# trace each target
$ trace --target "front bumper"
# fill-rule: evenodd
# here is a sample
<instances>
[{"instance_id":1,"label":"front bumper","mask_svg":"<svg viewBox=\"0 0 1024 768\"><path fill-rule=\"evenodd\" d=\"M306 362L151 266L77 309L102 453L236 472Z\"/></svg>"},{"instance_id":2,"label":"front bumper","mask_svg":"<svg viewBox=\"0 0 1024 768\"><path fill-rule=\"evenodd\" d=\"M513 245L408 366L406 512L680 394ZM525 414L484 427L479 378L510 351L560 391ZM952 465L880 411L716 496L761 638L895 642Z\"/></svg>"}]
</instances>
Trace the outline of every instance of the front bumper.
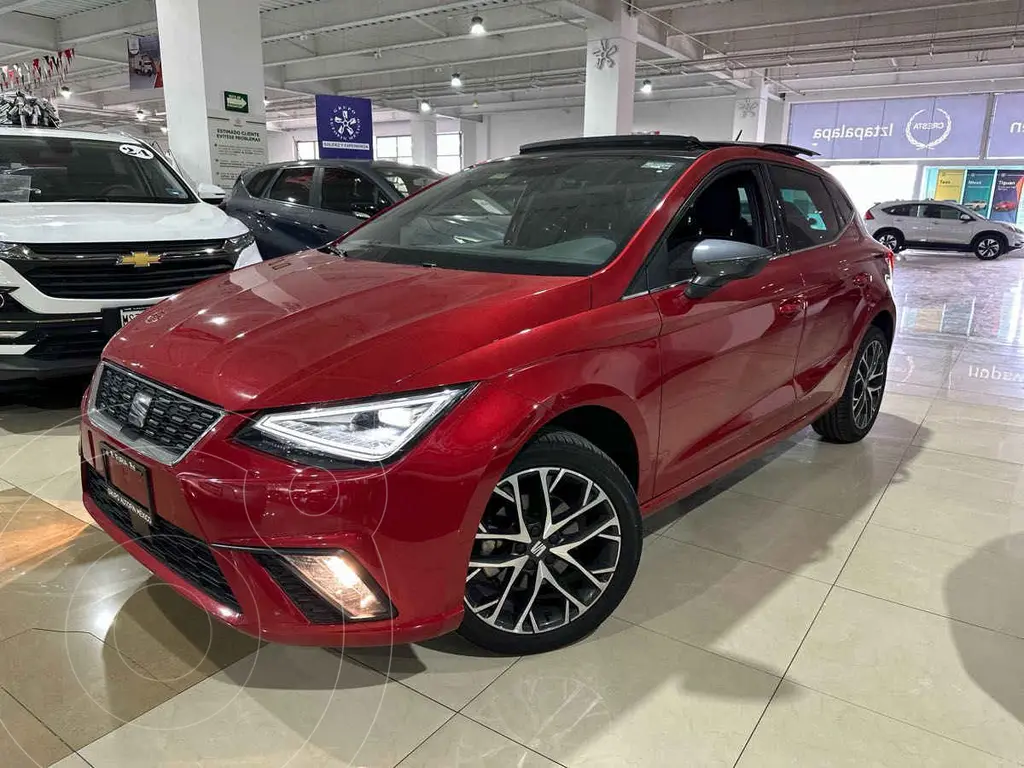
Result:
<instances>
[{"instance_id":1,"label":"front bumper","mask_svg":"<svg viewBox=\"0 0 1024 768\"><path fill-rule=\"evenodd\" d=\"M423 640L455 629L461 621L466 568L477 522L487 499L510 456L495 452L495 428L471 418L445 419L410 452L393 465L335 472L293 464L234 443L230 438L245 422L244 417L229 413L188 453L172 467L152 460L97 428L85 413L82 424L84 503L96 522L140 562L210 614L241 631L263 639L292 644L328 646L385 645ZM285 550L324 552L344 550L377 585L394 610L391 619L353 621L323 612L324 601L311 606L272 562ZM104 504L90 485L107 476L99 445L105 444L149 469L152 510L164 536L176 537L185 554L148 546ZM535 409L519 396L504 393L486 403L492 414L507 409L509 422ZM206 578L211 562L220 575L228 593ZM458 407L470 409L485 393L476 391Z\"/></svg>"}]
</instances>

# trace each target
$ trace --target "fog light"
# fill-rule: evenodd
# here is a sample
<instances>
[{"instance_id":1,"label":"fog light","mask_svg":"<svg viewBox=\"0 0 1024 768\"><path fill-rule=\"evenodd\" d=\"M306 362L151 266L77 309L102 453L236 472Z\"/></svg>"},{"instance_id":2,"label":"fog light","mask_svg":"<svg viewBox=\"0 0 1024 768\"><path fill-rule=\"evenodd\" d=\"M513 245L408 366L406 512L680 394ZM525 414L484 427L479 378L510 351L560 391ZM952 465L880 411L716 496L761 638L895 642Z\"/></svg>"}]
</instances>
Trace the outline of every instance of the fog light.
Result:
<instances>
[{"instance_id":1,"label":"fog light","mask_svg":"<svg viewBox=\"0 0 1024 768\"><path fill-rule=\"evenodd\" d=\"M347 555L343 553L324 554L285 554L285 558L308 585L324 598L343 611L348 618L358 620L384 618L390 615L390 607L378 594L372 581L363 575Z\"/></svg>"}]
</instances>

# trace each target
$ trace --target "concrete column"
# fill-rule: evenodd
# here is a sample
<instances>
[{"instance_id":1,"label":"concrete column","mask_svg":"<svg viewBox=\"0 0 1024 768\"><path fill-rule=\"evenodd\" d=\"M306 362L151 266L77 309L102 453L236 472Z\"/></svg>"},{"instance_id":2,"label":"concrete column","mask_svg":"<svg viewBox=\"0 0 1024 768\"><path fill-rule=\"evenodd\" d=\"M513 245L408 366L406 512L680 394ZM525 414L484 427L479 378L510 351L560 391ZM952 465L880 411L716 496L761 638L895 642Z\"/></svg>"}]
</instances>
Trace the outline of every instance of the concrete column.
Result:
<instances>
[{"instance_id":1,"label":"concrete column","mask_svg":"<svg viewBox=\"0 0 1024 768\"><path fill-rule=\"evenodd\" d=\"M267 148L261 25L258 4L249 0L155 0L161 51L164 96L167 110L168 144L176 161L194 181L230 187L241 171L267 162ZM243 95L249 112L231 111L226 108L226 92ZM232 99L230 106L240 106L238 99Z\"/></svg>"},{"instance_id":2,"label":"concrete column","mask_svg":"<svg viewBox=\"0 0 1024 768\"><path fill-rule=\"evenodd\" d=\"M487 159L486 138L486 131L483 123L473 120L460 120L460 130L462 134L463 160L463 167L468 167Z\"/></svg>"},{"instance_id":3,"label":"concrete column","mask_svg":"<svg viewBox=\"0 0 1024 768\"><path fill-rule=\"evenodd\" d=\"M610 14L613 20L591 20L587 22L587 54L584 114L584 136L628 134L633 130L637 34L637 18L628 14L625 4L614 2Z\"/></svg>"},{"instance_id":4,"label":"concrete column","mask_svg":"<svg viewBox=\"0 0 1024 768\"><path fill-rule=\"evenodd\" d=\"M770 92L764 78L759 75L753 75L749 80L751 88L738 94L734 102L733 130L731 138L735 139L739 133L739 141L760 142L766 141L766 131L768 123L769 102Z\"/></svg>"},{"instance_id":5,"label":"concrete column","mask_svg":"<svg viewBox=\"0 0 1024 768\"><path fill-rule=\"evenodd\" d=\"M435 115L418 113L412 116L411 123L411 135L413 159L413 164L435 168L437 163L437 123Z\"/></svg>"}]
</instances>

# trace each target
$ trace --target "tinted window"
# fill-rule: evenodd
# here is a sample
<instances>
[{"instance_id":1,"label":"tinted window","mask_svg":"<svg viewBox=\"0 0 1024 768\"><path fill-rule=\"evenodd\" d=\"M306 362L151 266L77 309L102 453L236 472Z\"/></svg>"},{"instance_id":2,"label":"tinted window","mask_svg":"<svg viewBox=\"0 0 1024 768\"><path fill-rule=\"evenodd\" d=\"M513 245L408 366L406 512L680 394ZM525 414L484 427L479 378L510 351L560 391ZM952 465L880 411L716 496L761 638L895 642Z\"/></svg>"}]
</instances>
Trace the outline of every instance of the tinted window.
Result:
<instances>
[{"instance_id":1,"label":"tinted window","mask_svg":"<svg viewBox=\"0 0 1024 768\"><path fill-rule=\"evenodd\" d=\"M388 183L392 185L398 193L405 197L418 191L445 176L428 169L410 168L384 168L378 170Z\"/></svg>"},{"instance_id":2,"label":"tinted window","mask_svg":"<svg viewBox=\"0 0 1024 768\"><path fill-rule=\"evenodd\" d=\"M692 160L688 158L610 153L602 156L563 154L521 156L462 171L382 214L337 245L349 257L471 270L532 274L588 275L605 265L617 254Z\"/></svg>"},{"instance_id":3,"label":"tinted window","mask_svg":"<svg viewBox=\"0 0 1024 768\"><path fill-rule=\"evenodd\" d=\"M779 193L783 219L791 250L798 250L826 243L836 238L840 229L831 200L820 177L797 169L770 166L770 174Z\"/></svg>"},{"instance_id":4,"label":"tinted window","mask_svg":"<svg viewBox=\"0 0 1024 768\"><path fill-rule=\"evenodd\" d=\"M390 203L374 183L357 173L343 168L324 168L322 181L321 206L325 210L342 213L362 213L371 214L382 208L387 207Z\"/></svg>"},{"instance_id":5,"label":"tinted window","mask_svg":"<svg viewBox=\"0 0 1024 768\"><path fill-rule=\"evenodd\" d=\"M934 219L959 220L961 215L961 211L950 206L930 204L924 207L924 217Z\"/></svg>"},{"instance_id":6,"label":"tinted window","mask_svg":"<svg viewBox=\"0 0 1024 768\"><path fill-rule=\"evenodd\" d=\"M302 205L310 206L312 182L314 170L312 167L286 169L282 171L267 195L270 199Z\"/></svg>"},{"instance_id":7,"label":"tinted window","mask_svg":"<svg viewBox=\"0 0 1024 768\"><path fill-rule=\"evenodd\" d=\"M180 179L153 150L134 143L41 136L0 136L0 202L70 202L194 203L195 198Z\"/></svg>"},{"instance_id":8,"label":"tinted window","mask_svg":"<svg viewBox=\"0 0 1024 768\"><path fill-rule=\"evenodd\" d=\"M856 213L854 206L849 200L838 183L830 179L825 179L825 184L832 199L840 222L840 226L844 226L850 222L855 217Z\"/></svg>"},{"instance_id":9,"label":"tinted window","mask_svg":"<svg viewBox=\"0 0 1024 768\"><path fill-rule=\"evenodd\" d=\"M649 287L653 289L685 281L694 276L692 253L695 246L705 239L723 239L765 246L767 242L763 214L764 208L757 179L753 171L746 169L729 173L715 180L705 188L672 226L651 263L649 270Z\"/></svg>"},{"instance_id":10,"label":"tinted window","mask_svg":"<svg viewBox=\"0 0 1024 768\"><path fill-rule=\"evenodd\" d=\"M260 197L278 170L276 167L259 171L253 174L245 181L244 185L249 194L255 197Z\"/></svg>"},{"instance_id":11,"label":"tinted window","mask_svg":"<svg viewBox=\"0 0 1024 768\"><path fill-rule=\"evenodd\" d=\"M917 208L917 206L903 205L897 205L884 208L883 211L888 214L894 216L913 216L917 214L910 209Z\"/></svg>"}]
</instances>

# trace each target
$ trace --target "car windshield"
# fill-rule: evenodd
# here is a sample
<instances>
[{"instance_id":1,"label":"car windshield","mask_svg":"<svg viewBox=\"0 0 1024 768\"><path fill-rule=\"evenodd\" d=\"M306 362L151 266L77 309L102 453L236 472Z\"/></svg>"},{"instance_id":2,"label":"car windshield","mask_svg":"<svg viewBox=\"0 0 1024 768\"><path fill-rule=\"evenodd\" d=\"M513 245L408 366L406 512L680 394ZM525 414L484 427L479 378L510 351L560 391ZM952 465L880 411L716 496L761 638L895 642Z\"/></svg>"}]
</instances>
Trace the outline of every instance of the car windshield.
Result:
<instances>
[{"instance_id":1,"label":"car windshield","mask_svg":"<svg viewBox=\"0 0 1024 768\"><path fill-rule=\"evenodd\" d=\"M626 154L587 155L521 156L464 170L377 217L337 244L335 249L352 258L480 271L546 275L589 275L609 262L618 253L674 182L691 163L691 158Z\"/></svg>"},{"instance_id":2,"label":"car windshield","mask_svg":"<svg viewBox=\"0 0 1024 768\"><path fill-rule=\"evenodd\" d=\"M135 143L84 139L56 136L3 136L0 131L0 202L110 202L179 204L196 202L193 195L179 178L153 150Z\"/></svg>"},{"instance_id":3,"label":"car windshield","mask_svg":"<svg viewBox=\"0 0 1024 768\"><path fill-rule=\"evenodd\" d=\"M408 168L390 166L377 169L387 182L393 186L400 195L406 197L444 177L444 174L425 168L406 167Z\"/></svg>"}]
</instances>

